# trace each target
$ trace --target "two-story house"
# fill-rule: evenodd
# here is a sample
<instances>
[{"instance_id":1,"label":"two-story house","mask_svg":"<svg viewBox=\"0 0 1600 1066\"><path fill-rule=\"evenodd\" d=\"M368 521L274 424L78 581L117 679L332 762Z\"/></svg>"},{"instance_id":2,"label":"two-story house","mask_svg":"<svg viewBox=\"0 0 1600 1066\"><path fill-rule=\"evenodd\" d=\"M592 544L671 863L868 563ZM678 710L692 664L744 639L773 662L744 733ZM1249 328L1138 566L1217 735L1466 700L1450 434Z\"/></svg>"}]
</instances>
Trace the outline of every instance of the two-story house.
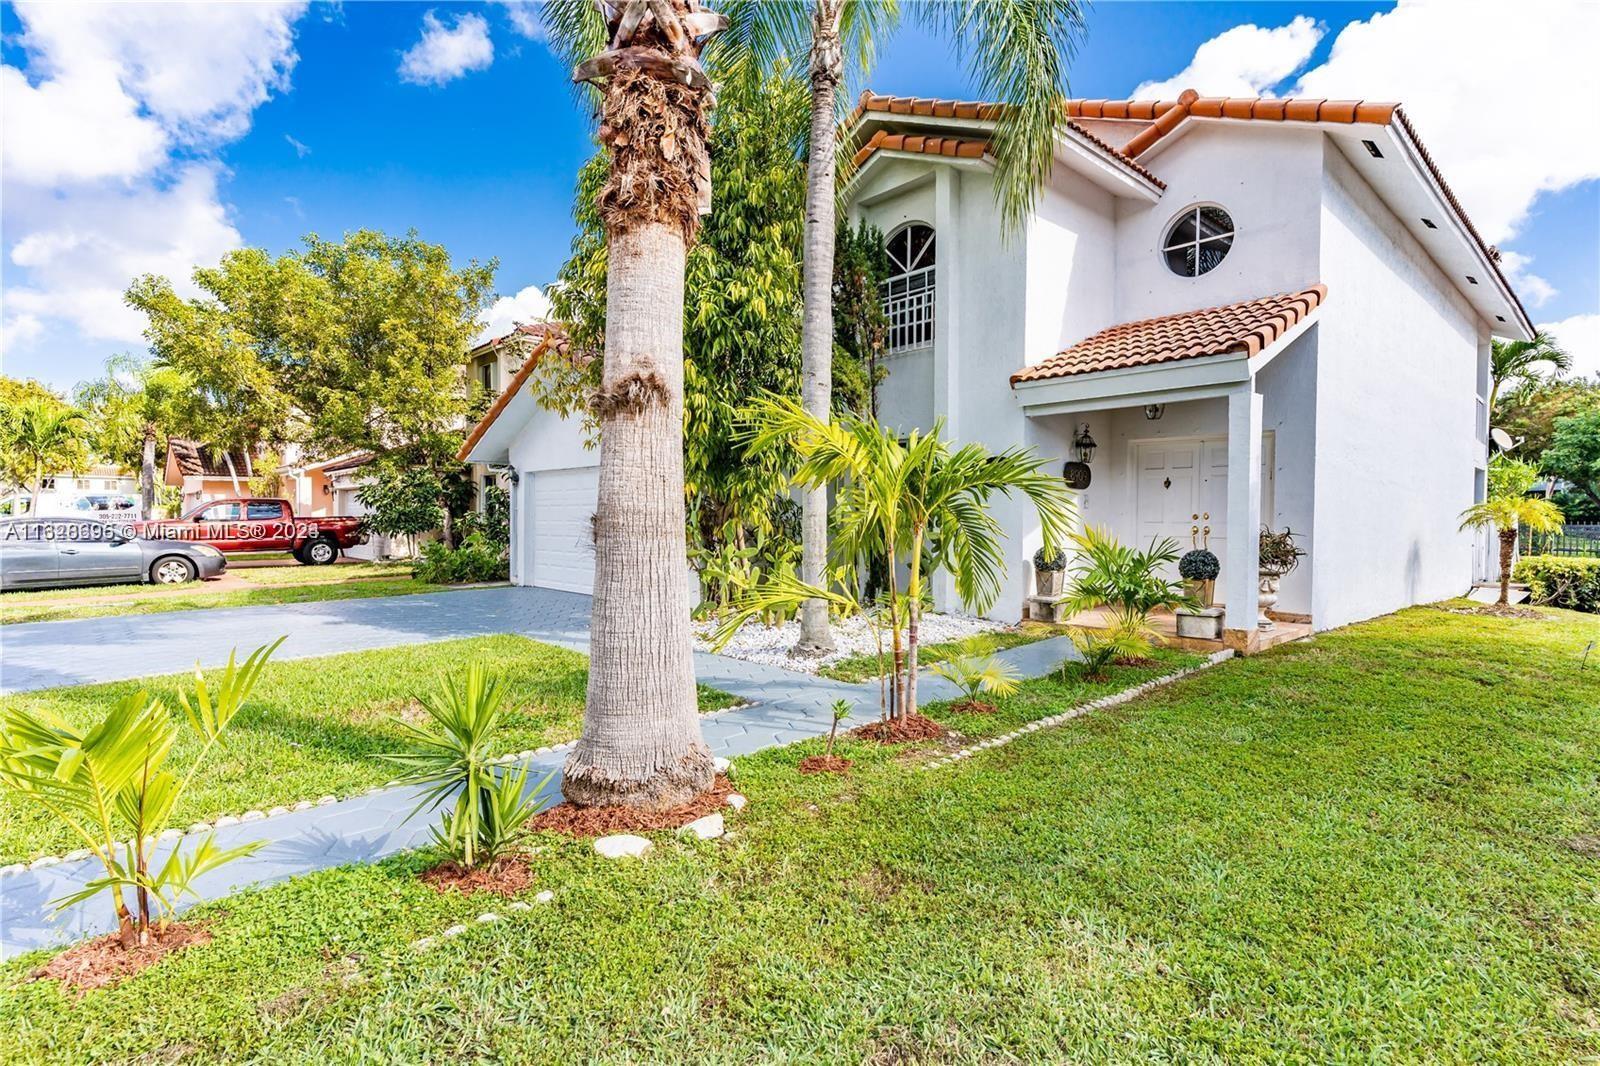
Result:
<instances>
[{"instance_id":1,"label":"two-story house","mask_svg":"<svg viewBox=\"0 0 1600 1066\"><path fill-rule=\"evenodd\" d=\"M891 324L887 379L879 390L880 418L906 429L942 422L952 440L1034 448L1054 463L1087 462L1087 483L1077 495L1081 520L1142 544L1156 536L1209 545L1223 563L1218 588L1229 643L1246 651L1258 646L1257 533L1262 526L1293 529L1306 559L1283 583L1277 611L1320 630L1466 591L1476 576L1476 538L1458 528L1458 514L1485 493L1489 337L1530 338L1534 327L1400 106L1359 101L1204 98L1189 90L1174 101L1071 101L1050 176L1021 226L1003 227L994 191L990 142L1000 110L991 105L865 94L846 126L856 163L844 192L849 214L884 231L893 270L884 293ZM542 524L541 509L591 511L594 462L575 426L537 408L523 388L520 374L470 440L471 459L510 464L519 474L513 577L521 583L587 590L587 560L569 542L579 523ZM993 614L1014 620L1025 611L1030 558L1042 538L1024 503L1000 501L1010 575ZM934 591L939 607L959 609L948 583ZM546 478L569 491L556 498L538 488Z\"/></svg>"}]
</instances>

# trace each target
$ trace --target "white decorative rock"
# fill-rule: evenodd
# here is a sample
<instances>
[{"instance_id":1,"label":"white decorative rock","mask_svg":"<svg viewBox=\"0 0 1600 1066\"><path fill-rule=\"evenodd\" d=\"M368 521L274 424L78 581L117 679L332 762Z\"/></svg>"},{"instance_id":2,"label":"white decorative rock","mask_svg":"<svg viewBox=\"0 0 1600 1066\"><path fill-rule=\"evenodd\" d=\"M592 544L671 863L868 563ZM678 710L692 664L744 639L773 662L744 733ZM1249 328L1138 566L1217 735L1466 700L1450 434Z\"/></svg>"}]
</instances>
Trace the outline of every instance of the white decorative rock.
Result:
<instances>
[{"instance_id":1,"label":"white decorative rock","mask_svg":"<svg viewBox=\"0 0 1600 1066\"><path fill-rule=\"evenodd\" d=\"M747 804L747 798L741 794L735 793L730 793L725 800L726 805L736 811L742 810Z\"/></svg>"},{"instance_id":2,"label":"white decorative rock","mask_svg":"<svg viewBox=\"0 0 1600 1066\"><path fill-rule=\"evenodd\" d=\"M508 909L521 912L531 910L532 906L528 902L521 900L517 900L508 904Z\"/></svg>"},{"instance_id":3,"label":"white decorative rock","mask_svg":"<svg viewBox=\"0 0 1600 1066\"><path fill-rule=\"evenodd\" d=\"M545 755L553 752L554 748L550 746L543 746L535 749L535 755Z\"/></svg>"},{"instance_id":4,"label":"white decorative rock","mask_svg":"<svg viewBox=\"0 0 1600 1066\"><path fill-rule=\"evenodd\" d=\"M423 937L412 944L413 949L419 951L424 951L434 946L436 942L433 937Z\"/></svg>"},{"instance_id":5,"label":"white decorative rock","mask_svg":"<svg viewBox=\"0 0 1600 1066\"><path fill-rule=\"evenodd\" d=\"M251 822L264 820L266 816L264 812L257 810L250 810L243 813L240 819L243 822Z\"/></svg>"},{"instance_id":6,"label":"white decorative rock","mask_svg":"<svg viewBox=\"0 0 1600 1066\"><path fill-rule=\"evenodd\" d=\"M269 817L275 817L289 813L289 808L282 806L274 806L266 812Z\"/></svg>"},{"instance_id":7,"label":"white decorative rock","mask_svg":"<svg viewBox=\"0 0 1600 1066\"><path fill-rule=\"evenodd\" d=\"M724 757L716 756L713 761L715 773L725 774L731 766L730 760Z\"/></svg>"},{"instance_id":8,"label":"white decorative rock","mask_svg":"<svg viewBox=\"0 0 1600 1066\"><path fill-rule=\"evenodd\" d=\"M187 831L190 834L198 834L210 832L213 828L209 823L203 822L197 822L189 827Z\"/></svg>"},{"instance_id":9,"label":"white decorative rock","mask_svg":"<svg viewBox=\"0 0 1600 1066\"><path fill-rule=\"evenodd\" d=\"M444 937L451 938L458 936L467 931L468 927L464 924L456 924L445 929L442 934Z\"/></svg>"},{"instance_id":10,"label":"white decorative rock","mask_svg":"<svg viewBox=\"0 0 1600 1066\"><path fill-rule=\"evenodd\" d=\"M319 798L317 804L321 806L331 805L337 802L337 797L330 795L326 795Z\"/></svg>"},{"instance_id":11,"label":"white decorative rock","mask_svg":"<svg viewBox=\"0 0 1600 1066\"><path fill-rule=\"evenodd\" d=\"M491 912L486 912L478 916L477 922L484 924L488 924L500 921L501 917L497 913Z\"/></svg>"},{"instance_id":12,"label":"white decorative rock","mask_svg":"<svg viewBox=\"0 0 1600 1066\"><path fill-rule=\"evenodd\" d=\"M297 812L312 809L315 805L311 800L302 800L293 805L292 810Z\"/></svg>"},{"instance_id":13,"label":"white decorative rock","mask_svg":"<svg viewBox=\"0 0 1600 1066\"><path fill-rule=\"evenodd\" d=\"M0 876L8 875L22 872L27 868L24 864L18 863L12 863L0 868Z\"/></svg>"},{"instance_id":14,"label":"white decorative rock","mask_svg":"<svg viewBox=\"0 0 1600 1066\"><path fill-rule=\"evenodd\" d=\"M62 857L64 862L75 862L84 860L90 857L91 852L87 849L77 849L68 853Z\"/></svg>"},{"instance_id":15,"label":"white decorative rock","mask_svg":"<svg viewBox=\"0 0 1600 1066\"><path fill-rule=\"evenodd\" d=\"M701 840L707 840L716 839L724 835L725 829L724 820L721 813L713 813L695 820L680 828L677 832L681 835L692 835Z\"/></svg>"},{"instance_id":16,"label":"white decorative rock","mask_svg":"<svg viewBox=\"0 0 1600 1066\"><path fill-rule=\"evenodd\" d=\"M53 856L46 856L33 860L29 865L29 869L36 869L55 865L61 862L60 858Z\"/></svg>"},{"instance_id":17,"label":"white decorative rock","mask_svg":"<svg viewBox=\"0 0 1600 1066\"><path fill-rule=\"evenodd\" d=\"M642 857L651 850L653 844L647 839L633 834L615 834L595 839L593 847L602 856L608 858Z\"/></svg>"},{"instance_id":18,"label":"white decorative rock","mask_svg":"<svg viewBox=\"0 0 1600 1066\"><path fill-rule=\"evenodd\" d=\"M176 828L169 828L162 831L158 836L158 841L169 841L177 839L183 835L182 831Z\"/></svg>"},{"instance_id":19,"label":"white decorative rock","mask_svg":"<svg viewBox=\"0 0 1600 1066\"><path fill-rule=\"evenodd\" d=\"M547 890L543 890L535 896L536 901L540 903L548 903L552 901L554 897L553 891Z\"/></svg>"},{"instance_id":20,"label":"white decorative rock","mask_svg":"<svg viewBox=\"0 0 1600 1066\"><path fill-rule=\"evenodd\" d=\"M230 815L224 815L217 818L214 823L215 827L220 828L239 824L241 818Z\"/></svg>"},{"instance_id":21,"label":"white decorative rock","mask_svg":"<svg viewBox=\"0 0 1600 1066\"><path fill-rule=\"evenodd\" d=\"M536 752L532 750L526 750L519 753L518 757L523 760L527 760L533 758L536 754Z\"/></svg>"}]
</instances>

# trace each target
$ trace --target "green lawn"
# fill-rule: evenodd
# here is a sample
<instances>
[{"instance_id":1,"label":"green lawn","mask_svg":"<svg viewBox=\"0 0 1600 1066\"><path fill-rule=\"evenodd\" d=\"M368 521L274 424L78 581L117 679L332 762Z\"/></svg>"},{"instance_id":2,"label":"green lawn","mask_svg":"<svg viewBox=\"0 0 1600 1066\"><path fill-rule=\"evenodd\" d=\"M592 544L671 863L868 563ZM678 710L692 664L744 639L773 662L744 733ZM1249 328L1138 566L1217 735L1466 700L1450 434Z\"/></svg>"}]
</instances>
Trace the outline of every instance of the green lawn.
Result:
<instances>
[{"instance_id":1,"label":"green lawn","mask_svg":"<svg viewBox=\"0 0 1600 1066\"><path fill-rule=\"evenodd\" d=\"M477 658L491 664L510 681L510 712L503 717L505 752L525 750L575 739L581 724L588 665L585 656L516 636L503 635L271 663L205 771L194 779L172 820L180 826L221 814L288 804L329 794L343 795L394 779L397 769L376 756L404 746L393 716L404 715L420 723L426 715L412 697L436 689L438 678ZM99 720L109 703L141 687L166 695L174 713L182 714L170 693L193 682L190 674L53 690L0 697L0 707L43 708L80 725ZM82 846L32 806L0 792L0 865ZM737 702L727 695L702 688L702 710ZM186 729L174 753L175 764L184 768L194 740Z\"/></svg>"},{"instance_id":2,"label":"green lawn","mask_svg":"<svg viewBox=\"0 0 1600 1066\"><path fill-rule=\"evenodd\" d=\"M978 1061L1572 1061L1600 1056L1600 801L1599 662L1581 671L1577 656L1600 628L1592 616L1513 622L1420 608L1212 670L1143 698L938 770L916 770L917 753L847 744L856 769L846 777L797 775L792 765L812 744L739 761L735 777L751 801L724 842L683 843L664 833L644 863L608 863L581 842L543 840L530 893L549 888L555 902L518 913L496 899L439 896L413 879L424 856L332 871L203 908L216 939L111 990L78 997L24 978L35 957L0 966L0 1060L23 1061ZM505 917L419 953L411 944L491 908ZM1008 701L1057 709L1047 681Z\"/></svg>"},{"instance_id":3,"label":"green lawn","mask_svg":"<svg viewBox=\"0 0 1600 1066\"><path fill-rule=\"evenodd\" d=\"M451 586L426 583L412 578L409 563L354 563L328 566L239 567L227 572L252 586L244 588L199 583L176 589L142 584L91 586L23 592L7 592L0 596L0 624L67 620L100 616L142 614L215 607L253 606L374 597L441 591Z\"/></svg>"},{"instance_id":4,"label":"green lawn","mask_svg":"<svg viewBox=\"0 0 1600 1066\"><path fill-rule=\"evenodd\" d=\"M963 655L982 655L1064 634L1063 628L1044 623L1025 621L1013 628L975 635L961 640L919 645L918 663L925 665L953 659ZM884 671L876 655L859 655L845 658L821 668L819 672L822 676L848 682L857 682L877 677Z\"/></svg>"}]
</instances>

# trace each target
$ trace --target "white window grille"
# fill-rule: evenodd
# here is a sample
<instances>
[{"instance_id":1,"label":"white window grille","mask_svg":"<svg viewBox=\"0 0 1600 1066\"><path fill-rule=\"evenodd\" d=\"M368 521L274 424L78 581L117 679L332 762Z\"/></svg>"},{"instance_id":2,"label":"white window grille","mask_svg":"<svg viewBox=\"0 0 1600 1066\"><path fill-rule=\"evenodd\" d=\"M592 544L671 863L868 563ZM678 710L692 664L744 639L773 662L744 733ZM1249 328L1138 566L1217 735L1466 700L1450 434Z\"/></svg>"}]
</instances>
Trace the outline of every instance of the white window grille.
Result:
<instances>
[{"instance_id":1,"label":"white window grille","mask_svg":"<svg viewBox=\"0 0 1600 1066\"><path fill-rule=\"evenodd\" d=\"M895 231L885 242L891 273L882 286L882 297L888 325L887 350L893 352L927 346L933 343L936 300L935 235L931 227L914 223Z\"/></svg>"}]
</instances>

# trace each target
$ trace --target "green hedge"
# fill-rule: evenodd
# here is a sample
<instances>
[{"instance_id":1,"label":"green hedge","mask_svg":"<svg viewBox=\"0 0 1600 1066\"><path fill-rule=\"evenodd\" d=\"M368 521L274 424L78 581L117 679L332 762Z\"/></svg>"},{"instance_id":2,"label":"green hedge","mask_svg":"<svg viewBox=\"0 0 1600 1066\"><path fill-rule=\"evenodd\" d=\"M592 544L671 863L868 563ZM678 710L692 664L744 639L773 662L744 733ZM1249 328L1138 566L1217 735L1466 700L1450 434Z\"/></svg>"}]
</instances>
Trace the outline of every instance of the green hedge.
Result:
<instances>
[{"instance_id":1,"label":"green hedge","mask_svg":"<svg viewBox=\"0 0 1600 1066\"><path fill-rule=\"evenodd\" d=\"M1565 557L1541 555L1523 557L1516 565L1513 572L1514 580L1528 584L1534 603L1600 614L1600 558Z\"/></svg>"},{"instance_id":2,"label":"green hedge","mask_svg":"<svg viewBox=\"0 0 1600 1066\"><path fill-rule=\"evenodd\" d=\"M443 584L473 583L504 580L508 577L509 567L507 558L478 531L467 535L460 547L453 550L438 542L430 542L422 545L421 556L413 565L413 576L428 583Z\"/></svg>"}]
</instances>

